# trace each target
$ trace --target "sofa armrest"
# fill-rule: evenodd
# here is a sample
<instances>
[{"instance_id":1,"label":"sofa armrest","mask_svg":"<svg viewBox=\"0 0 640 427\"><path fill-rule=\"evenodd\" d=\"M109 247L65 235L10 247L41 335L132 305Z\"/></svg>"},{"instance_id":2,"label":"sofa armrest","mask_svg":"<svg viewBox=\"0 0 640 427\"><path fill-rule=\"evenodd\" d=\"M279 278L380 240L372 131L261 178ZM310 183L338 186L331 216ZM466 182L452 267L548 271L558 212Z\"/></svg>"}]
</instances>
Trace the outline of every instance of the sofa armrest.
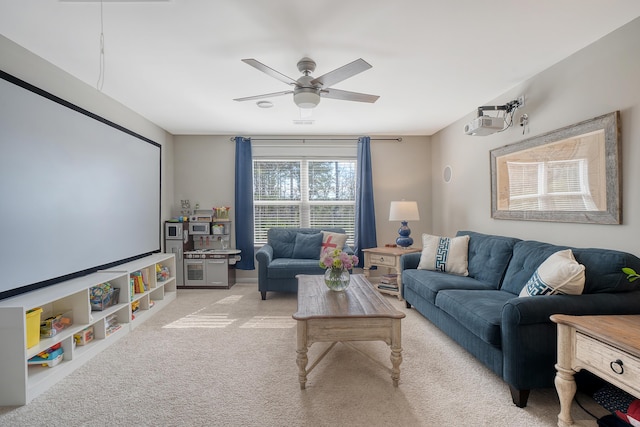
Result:
<instances>
[{"instance_id":1,"label":"sofa armrest","mask_svg":"<svg viewBox=\"0 0 640 427\"><path fill-rule=\"evenodd\" d=\"M524 297L516 297L510 300L504 305L502 313L502 322L517 324L551 323L550 316L557 313L572 315L640 314L640 291L633 292L605 293L576 295L555 295Z\"/></svg>"},{"instance_id":2,"label":"sofa armrest","mask_svg":"<svg viewBox=\"0 0 640 427\"><path fill-rule=\"evenodd\" d=\"M413 253L405 254L401 256L400 261L400 270L412 269L416 269L419 264L421 253L419 252L415 252Z\"/></svg>"},{"instance_id":3,"label":"sofa armrest","mask_svg":"<svg viewBox=\"0 0 640 427\"><path fill-rule=\"evenodd\" d=\"M256 252L255 256L258 263L258 283L259 291L263 292L267 292L267 285L268 277L267 279L268 268L273 259L273 248L270 244L265 244Z\"/></svg>"},{"instance_id":4,"label":"sofa armrest","mask_svg":"<svg viewBox=\"0 0 640 427\"><path fill-rule=\"evenodd\" d=\"M270 264L273 259L273 248L270 244L266 244L263 246L257 251L255 256L258 262L267 266Z\"/></svg>"},{"instance_id":5,"label":"sofa armrest","mask_svg":"<svg viewBox=\"0 0 640 427\"><path fill-rule=\"evenodd\" d=\"M515 297L503 305L501 326L503 361L503 379L515 389L524 390L536 388L553 387L555 372L554 364L557 360L557 325L550 320L551 314L585 315L640 314L640 291L633 292L590 294L585 294L577 296L559 295L524 297Z\"/></svg>"}]
</instances>

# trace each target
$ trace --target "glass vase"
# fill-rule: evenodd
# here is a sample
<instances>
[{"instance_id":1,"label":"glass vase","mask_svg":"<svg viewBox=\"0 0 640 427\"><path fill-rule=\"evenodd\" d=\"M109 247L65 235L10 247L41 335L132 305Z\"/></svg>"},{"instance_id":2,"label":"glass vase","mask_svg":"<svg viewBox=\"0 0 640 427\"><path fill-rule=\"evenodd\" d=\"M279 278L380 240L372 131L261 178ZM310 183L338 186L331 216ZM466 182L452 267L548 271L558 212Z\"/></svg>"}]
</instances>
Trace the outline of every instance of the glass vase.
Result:
<instances>
[{"instance_id":1,"label":"glass vase","mask_svg":"<svg viewBox=\"0 0 640 427\"><path fill-rule=\"evenodd\" d=\"M325 270L324 279L325 283L330 290L337 291L343 291L349 286L350 282L350 275L348 270L345 269L329 268Z\"/></svg>"}]
</instances>

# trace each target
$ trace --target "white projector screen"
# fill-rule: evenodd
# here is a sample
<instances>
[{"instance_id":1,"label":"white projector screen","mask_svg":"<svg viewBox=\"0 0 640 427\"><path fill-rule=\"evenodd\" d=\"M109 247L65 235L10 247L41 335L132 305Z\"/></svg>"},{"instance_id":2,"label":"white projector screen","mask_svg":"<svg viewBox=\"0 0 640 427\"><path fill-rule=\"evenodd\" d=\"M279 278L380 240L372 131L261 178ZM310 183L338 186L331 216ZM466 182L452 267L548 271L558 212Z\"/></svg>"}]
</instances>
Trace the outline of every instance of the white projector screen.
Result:
<instances>
[{"instance_id":1,"label":"white projector screen","mask_svg":"<svg viewBox=\"0 0 640 427\"><path fill-rule=\"evenodd\" d=\"M160 226L161 146L156 143L0 71L0 277L0 299L65 280L160 251L161 230Z\"/></svg>"}]
</instances>

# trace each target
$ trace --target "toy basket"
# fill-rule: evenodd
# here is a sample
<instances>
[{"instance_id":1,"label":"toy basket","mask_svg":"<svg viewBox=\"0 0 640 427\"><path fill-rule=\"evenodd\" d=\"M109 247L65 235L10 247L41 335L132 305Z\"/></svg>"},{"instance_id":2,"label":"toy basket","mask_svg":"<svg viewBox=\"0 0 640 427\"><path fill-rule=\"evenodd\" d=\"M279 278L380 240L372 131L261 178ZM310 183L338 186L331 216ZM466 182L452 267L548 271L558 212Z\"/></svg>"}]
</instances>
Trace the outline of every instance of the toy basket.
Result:
<instances>
[{"instance_id":1,"label":"toy basket","mask_svg":"<svg viewBox=\"0 0 640 427\"><path fill-rule=\"evenodd\" d=\"M99 295L92 296L90 302L92 311L102 311L118 303L120 289L113 287L109 292Z\"/></svg>"},{"instance_id":2,"label":"toy basket","mask_svg":"<svg viewBox=\"0 0 640 427\"><path fill-rule=\"evenodd\" d=\"M26 326L27 344L27 348L33 347L39 344L40 338L40 327L42 308L37 308L32 310L31 310L26 313Z\"/></svg>"}]
</instances>

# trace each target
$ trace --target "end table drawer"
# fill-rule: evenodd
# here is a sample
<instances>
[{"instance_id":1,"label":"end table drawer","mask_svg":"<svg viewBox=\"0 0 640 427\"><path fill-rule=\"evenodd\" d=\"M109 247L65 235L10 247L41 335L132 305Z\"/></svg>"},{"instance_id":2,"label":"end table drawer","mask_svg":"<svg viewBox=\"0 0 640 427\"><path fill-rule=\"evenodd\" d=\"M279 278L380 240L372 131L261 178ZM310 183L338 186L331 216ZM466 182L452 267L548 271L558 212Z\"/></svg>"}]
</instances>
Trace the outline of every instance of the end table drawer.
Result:
<instances>
[{"instance_id":1,"label":"end table drawer","mask_svg":"<svg viewBox=\"0 0 640 427\"><path fill-rule=\"evenodd\" d=\"M370 254L370 263L373 265L394 267L395 265L396 257L392 255L388 255Z\"/></svg>"},{"instance_id":2,"label":"end table drawer","mask_svg":"<svg viewBox=\"0 0 640 427\"><path fill-rule=\"evenodd\" d=\"M603 379L620 382L635 389L640 382L640 359L625 352L577 332L576 335L576 356L577 360L584 362L586 368L592 367L603 375Z\"/></svg>"}]
</instances>

